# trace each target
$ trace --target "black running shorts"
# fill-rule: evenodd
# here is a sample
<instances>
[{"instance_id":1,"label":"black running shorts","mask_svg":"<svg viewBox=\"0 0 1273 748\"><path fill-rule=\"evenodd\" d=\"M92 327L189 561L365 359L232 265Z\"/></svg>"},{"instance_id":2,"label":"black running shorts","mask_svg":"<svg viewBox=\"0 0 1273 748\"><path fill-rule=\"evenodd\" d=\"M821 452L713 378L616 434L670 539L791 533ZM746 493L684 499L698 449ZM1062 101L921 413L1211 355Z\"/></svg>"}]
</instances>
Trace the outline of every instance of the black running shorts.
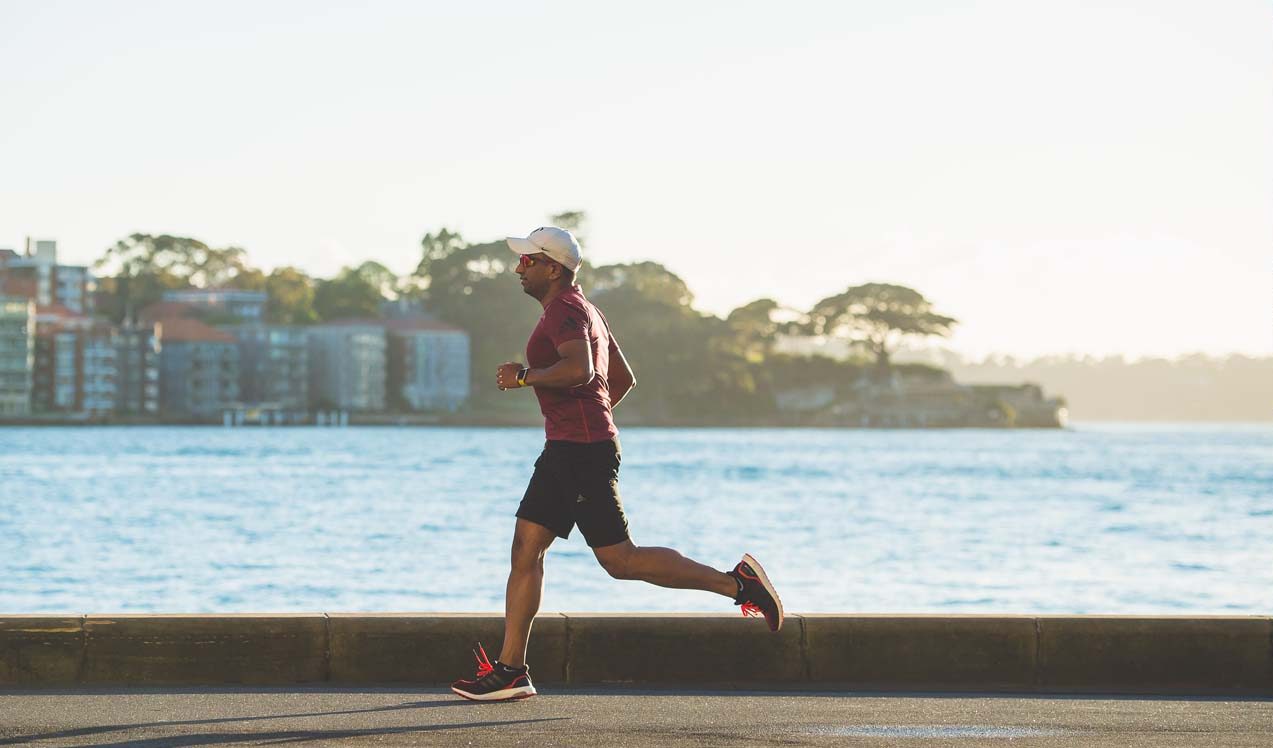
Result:
<instances>
[{"instance_id":1,"label":"black running shorts","mask_svg":"<svg viewBox=\"0 0 1273 748\"><path fill-rule=\"evenodd\" d=\"M573 527L577 524L588 545L594 548L613 545L629 538L627 521L618 491L618 475L621 458L621 451L618 438L602 442L586 443L549 440L535 464L535 470L515 516L546 527L561 538L568 538Z\"/></svg>"}]
</instances>

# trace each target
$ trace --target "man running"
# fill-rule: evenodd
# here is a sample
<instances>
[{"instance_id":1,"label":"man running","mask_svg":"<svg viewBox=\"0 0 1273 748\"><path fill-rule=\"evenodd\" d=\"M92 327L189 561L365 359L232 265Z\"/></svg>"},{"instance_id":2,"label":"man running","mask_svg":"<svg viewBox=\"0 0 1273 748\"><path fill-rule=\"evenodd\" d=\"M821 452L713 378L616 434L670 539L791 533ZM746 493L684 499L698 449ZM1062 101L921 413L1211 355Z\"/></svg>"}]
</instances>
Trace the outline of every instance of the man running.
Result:
<instances>
[{"instance_id":1,"label":"man running","mask_svg":"<svg viewBox=\"0 0 1273 748\"><path fill-rule=\"evenodd\" d=\"M615 579L639 580L665 587L710 591L733 599L745 615L762 615L773 632L783 625L783 607L768 577L754 558L747 554L730 572L721 572L694 561L669 548L637 546L631 541L617 486L621 449L611 411L635 385L634 375L601 312L585 298L574 278L582 263L579 245L569 230L542 226L525 238L507 238L508 246L521 257L516 268L524 291L539 301L544 310L527 343L525 366L512 361L498 366L496 384L501 390L533 387L544 416L547 440L518 509L506 593L505 632L500 656L491 664L479 644L477 676L453 682L452 691L470 700L497 701L535 696L526 660L530 629L541 602L545 553L556 537L567 538L576 524L601 565Z\"/></svg>"}]
</instances>

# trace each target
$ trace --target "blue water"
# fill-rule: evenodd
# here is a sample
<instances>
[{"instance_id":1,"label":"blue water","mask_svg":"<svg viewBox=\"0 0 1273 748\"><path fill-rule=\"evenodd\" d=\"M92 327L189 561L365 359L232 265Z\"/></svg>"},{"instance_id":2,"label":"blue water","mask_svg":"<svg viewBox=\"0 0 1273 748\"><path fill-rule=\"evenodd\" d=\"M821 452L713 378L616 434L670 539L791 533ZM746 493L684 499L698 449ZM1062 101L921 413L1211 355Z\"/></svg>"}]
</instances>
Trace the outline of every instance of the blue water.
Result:
<instances>
[{"instance_id":1,"label":"blue water","mask_svg":"<svg viewBox=\"0 0 1273 748\"><path fill-rule=\"evenodd\" d=\"M762 560L791 612L1273 614L1273 426L1081 425L1070 431L931 430L626 429L621 489L637 543L672 546L705 563L727 569L746 550ZM0 613L380 611L501 611L512 517L543 439L538 430L507 428L8 428L0 428ZM612 580L598 567L578 533L549 551L545 611L732 611L723 597Z\"/></svg>"}]
</instances>

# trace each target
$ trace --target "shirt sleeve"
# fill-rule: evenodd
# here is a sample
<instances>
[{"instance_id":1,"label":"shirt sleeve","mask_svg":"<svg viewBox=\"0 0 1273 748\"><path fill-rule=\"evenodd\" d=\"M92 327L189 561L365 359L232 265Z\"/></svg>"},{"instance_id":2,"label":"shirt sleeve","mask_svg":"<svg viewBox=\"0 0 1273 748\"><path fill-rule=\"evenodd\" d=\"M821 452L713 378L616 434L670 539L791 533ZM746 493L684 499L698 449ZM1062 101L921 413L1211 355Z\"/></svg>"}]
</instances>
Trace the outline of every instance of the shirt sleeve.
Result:
<instances>
[{"instance_id":1,"label":"shirt sleeve","mask_svg":"<svg viewBox=\"0 0 1273 748\"><path fill-rule=\"evenodd\" d=\"M545 319L544 329L555 348L571 340L587 339L589 335L589 317L583 308L572 304L560 303L552 305Z\"/></svg>"}]
</instances>

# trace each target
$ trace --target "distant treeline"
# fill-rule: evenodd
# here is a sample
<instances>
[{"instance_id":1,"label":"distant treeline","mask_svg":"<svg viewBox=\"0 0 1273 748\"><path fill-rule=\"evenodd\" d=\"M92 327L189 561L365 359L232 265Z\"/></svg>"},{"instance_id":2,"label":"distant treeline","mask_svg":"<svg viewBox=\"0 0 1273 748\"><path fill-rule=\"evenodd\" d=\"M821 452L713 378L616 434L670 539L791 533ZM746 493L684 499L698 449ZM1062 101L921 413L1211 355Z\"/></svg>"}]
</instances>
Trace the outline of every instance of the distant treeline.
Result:
<instances>
[{"instance_id":1,"label":"distant treeline","mask_svg":"<svg viewBox=\"0 0 1273 748\"><path fill-rule=\"evenodd\" d=\"M603 308L637 373L640 385L624 407L628 414L652 422L755 422L777 414L776 393L785 389L825 386L847 394L859 381L898 369L925 369L925 364L892 365L890 356L902 340L947 335L956 321L935 313L921 294L905 287L879 283L852 286L806 310L785 309L770 299L756 299L721 318L694 310L692 292L680 277L656 262L584 267L578 280L587 294ZM503 241L471 243L446 229L424 235L416 271L401 277L374 260L343 269L332 278L313 278L298 268L282 267L267 273L252 266L243 248L213 248L193 238L135 234L110 247L97 264L101 276L98 311L118 322L160 299L165 290L195 287L227 287L267 292L267 322L300 325L353 317L380 318L393 300L452 323L471 333L475 410L534 409L533 399L500 397L487 380L499 362L521 359L527 334L539 312L538 304L522 292L512 271L515 259ZM949 353L927 368L946 370L962 383L1038 383L1050 394L1064 396L1074 420L1273 421L1273 358L1191 356L1182 360L1055 357L1026 362L999 358L973 364ZM849 351L846 357L830 358L791 352L815 348L797 343L801 339L838 341L823 348ZM581 212L551 217L556 224L578 229Z\"/></svg>"},{"instance_id":2,"label":"distant treeline","mask_svg":"<svg viewBox=\"0 0 1273 748\"><path fill-rule=\"evenodd\" d=\"M1157 358L1128 361L1122 358L1048 357L1026 362L996 358L973 364L951 354L941 362L958 380L973 383L1032 381L1065 396L1073 420L1188 421L1273 421L1273 358L1255 358L1237 355L1220 358L1196 355L1173 360Z\"/></svg>"},{"instance_id":3,"label":"distant treeline","mask_svg":"<svg viewBox=\"0 0 1273 748\"><path fill-rule=\"evenodd\" d=\"M891 371L890 354L903 339L948 335L956 320L935 313L922 294L902 286L875 282L851 287L805 310L783 309L772 299L757 299L721 318L695 310L693 294L681 278L655 261L583 267L578 279L586 294L603 309L637 374L638 385L624 411L648 422L755 422L777 412L777 393L784 389L822 385L846 392L856 381ZM301 325L351 317L368 318L414 309L465 329L470 334L474 383L472 407L475 411L534 408L533 398L509 398L488 384L500 362L522 360L527 336L541 310L536 301L524 294L513 271L517 258L503 241L472 243L445 229L424 235L416 271L401 277L375 261L344 268L332 278L315 278L292 266L265 272L252 266L243 248L214 248L187 236L135 234L110 247L96 265L101 276L98 310L118 322L134 316L168 290L193 287L224 287L267 292L266 322ZM856 354L846 361L775 352L779 336L831 337L851 346ZM577 228L583 214L573 213L551 217L557 224Z\"/></svg>"}]
</instances>

